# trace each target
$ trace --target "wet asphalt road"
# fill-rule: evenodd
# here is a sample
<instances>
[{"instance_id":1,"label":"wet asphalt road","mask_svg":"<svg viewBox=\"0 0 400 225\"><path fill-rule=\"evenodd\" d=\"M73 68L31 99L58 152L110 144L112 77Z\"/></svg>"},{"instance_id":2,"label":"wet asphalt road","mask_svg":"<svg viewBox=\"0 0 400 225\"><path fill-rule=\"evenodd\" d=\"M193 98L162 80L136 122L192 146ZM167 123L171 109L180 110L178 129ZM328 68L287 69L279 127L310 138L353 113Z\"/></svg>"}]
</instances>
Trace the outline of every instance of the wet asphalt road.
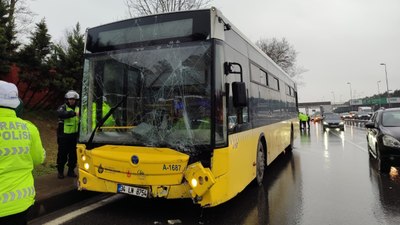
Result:
<instances>
[{"instance_id":1,"label":"wet asphalt road","mask_svg":"<svg viewBox=\"0 0 400 225\"><path fill-rule=\"evenodd\" d=\"M250 224L266 224L279 225L288 224L309 225L334 224L367 225L383 224L388 225L400 224L400 176L397 169L392 167L390 175L380 174L376 169L375 161L369 159L364 128L346 126L345 132L335 131L330 131L323 133L318 124L313 124L309 132L302 132L295 142L295 148L292 154L285 154L272 164L267 170L263 186L250 185L241 193L229 202L213 208L202 209L195 205L189 200L150 200L122 195L118 196L108 203L100 206L94 210L90 210L90 206L79 206L81 212L89 208L88 212L71 219L65 219L67 225L78 224L205 224ZM68 212L59 212L57 218Z\"/></svg>"}]
</instances>

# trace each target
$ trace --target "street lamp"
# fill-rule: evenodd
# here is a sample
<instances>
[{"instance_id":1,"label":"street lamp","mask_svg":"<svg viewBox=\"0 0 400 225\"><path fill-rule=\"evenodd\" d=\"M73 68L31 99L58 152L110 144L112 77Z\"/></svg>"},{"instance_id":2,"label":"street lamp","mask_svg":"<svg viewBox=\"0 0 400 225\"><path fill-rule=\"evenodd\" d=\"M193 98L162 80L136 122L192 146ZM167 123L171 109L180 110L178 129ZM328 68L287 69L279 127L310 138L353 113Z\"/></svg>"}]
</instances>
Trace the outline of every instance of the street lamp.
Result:
<instances>
[{"instance_id":1,"label":"street lamp","mask_svg":"<svg viewBox=\"0 0 400 225\"><path fill-rule=\"evenodd\" d=\"M349 83L350 91L350 99L349 104L351 107L352 97L352 93L351 82L347 82L348 85Z\"/></svg>"},{"instance_id":2,"label":"street lamp","mask_svg":"<svg viewBox=\"0 0 400 225\"><path fill-rule=\"evenodd\" d=\"M381 81L380 79L378 82L377 80L378 93L378 98L380 94L380 88L379 84Z\"/></svg>"},{"instance_id":3,"label":"street lamp","mask_svg":"<svg viewBox=\"0 0 400 225\"><path fill-rule=\"evenodd\" d=\"M378 82L377 80L378 94L379 107L381 107L380 95L380 91L379 84L381 81L380 79Z\"/></svg>"},{"instance_id":4,"label":"street lamp","mask_svg":"<svg viewBox=\"0 0 400 225\"><path fill-rule=\"evenodd\" d=\"M386 80L387 92L387 96L389 99L389 90L388 83L387 70L386 63L380 63L381 66L382 64L385 68L385 76Z\"/></svg>"}]
</instances>

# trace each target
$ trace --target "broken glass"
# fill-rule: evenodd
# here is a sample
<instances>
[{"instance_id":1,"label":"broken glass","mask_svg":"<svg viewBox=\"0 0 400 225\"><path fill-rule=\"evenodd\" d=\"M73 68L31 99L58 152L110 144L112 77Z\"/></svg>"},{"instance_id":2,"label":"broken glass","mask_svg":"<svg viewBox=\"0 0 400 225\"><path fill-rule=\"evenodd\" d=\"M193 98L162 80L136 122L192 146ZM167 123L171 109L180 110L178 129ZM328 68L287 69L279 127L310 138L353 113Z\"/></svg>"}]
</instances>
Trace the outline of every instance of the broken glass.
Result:
<instances>
[{"instance_id":1,"label":"broken glass","mask_svg":"<svg viewBox=\"0 0 400 225\"><path fill-rule=\"evenodd\" d=\"M155 46L92 54L86 56L84 68L82 108L80 142L87 142L91 133L96 125L107 112L122 100L123 102L115 111L112 116L113 122L106 123L98 129L92 142L100 144L118 144L163 147L168 147L183 151L190 151L195 145L211 145L211 90L210 86L211 64L211 46L209 42L183 43L178 42Z\"/></svg>"}]
</instances>

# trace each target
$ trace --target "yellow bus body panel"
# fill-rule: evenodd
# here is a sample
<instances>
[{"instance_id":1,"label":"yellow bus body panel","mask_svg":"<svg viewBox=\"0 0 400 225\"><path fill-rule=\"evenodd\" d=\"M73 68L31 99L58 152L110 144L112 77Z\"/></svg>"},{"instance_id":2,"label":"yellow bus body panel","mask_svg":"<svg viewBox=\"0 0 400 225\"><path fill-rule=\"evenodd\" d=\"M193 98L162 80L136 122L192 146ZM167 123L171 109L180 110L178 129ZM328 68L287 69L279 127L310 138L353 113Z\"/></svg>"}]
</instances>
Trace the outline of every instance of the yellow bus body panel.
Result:
<instances>
[{"instance_id":1,"label":"yellow bus body panel","mask_svg":"<svg viewBox=\"0 0 400 225\"><path fill-rule=\"evenodd\" d=\"M100 179L84 170L80 169L79 172L80 176L79 177L79 183L78 181L79 190L87 190L100 192L117 193L117 182L107 181L109 180ZM163 197L168 199L187 198L191 198L189 185L187 183L183 183L178 185L164 186L151 186L152 197ZM83 184L82 178L85 178L87 184Z\"/></svg>"},{"instance_id":2,"label":"yellow bus body panel","mask_svg":"<svg viewBox=\"0 0 400 225\"><path fill-rule=\"evenodd\" d=\"M79 185L79 190L87 190L117 193L117 184L124 184L143 187L149 189L152 197L161 197L169 199L178 198L192 198L203 207L212 207L228 201L242 191L256 176L256 159L258 142L264 137L267 148L267 161L268 165L290 145L291 131L296 138L298 134L298 119L293 119L234 134L229 135L229 145L224 148L214 149L211 161L211 168L203 168L200 162L188 165L189 155L167 148L136 147L128 146L114 146L108 145L90 150L86 150L84 145L78 145ZM211 178L206 186L196 188L190 185L190 179L207 176ZM133 155L139 157L139 164L133 164L131 159ZM85 164L90 164L86 169Z\"/></svg>"},{"instance_id":3,"label":"yellow bus body panel","mask_svg":"<svg viewBox=\"0 0 400 225\"><path fill-rule=\"evenodd\" d=\"M87 151L84 146L78 146L78 160L79 168L85 170L84 161L82 160L83 154L90 165L89 172L96 177L100 179L126 184L145 185L174 185L181 184L184 172L188 162L189 156L171 149L165 148L135 147L129 146L117 146L107 145ZM131 160L134 156L138 158L138 163L134 164Z\"/></svg>"},{"instance_id":4,"label":"yellow bus body panel","mask_svg":"<svg viewBox=\"0 0 400 225\"><path fill-rule=\"evenodd\" d=\"M261 136L264 135L267 146L267 163L268 165L282 153L290 144L290 137L292 130L291 126L293 123L293 134L295 139L297 137L299 128L297 119L292 119L254 129L247 131L229 135L229 147L214 150L214 156L212 159L211 170L215 176L216 182L198 203L204 207L210 207L218 205L227 201L235 196L243 190L256 176L256 164L257 146Z\"/></svg>"}]
</instances>

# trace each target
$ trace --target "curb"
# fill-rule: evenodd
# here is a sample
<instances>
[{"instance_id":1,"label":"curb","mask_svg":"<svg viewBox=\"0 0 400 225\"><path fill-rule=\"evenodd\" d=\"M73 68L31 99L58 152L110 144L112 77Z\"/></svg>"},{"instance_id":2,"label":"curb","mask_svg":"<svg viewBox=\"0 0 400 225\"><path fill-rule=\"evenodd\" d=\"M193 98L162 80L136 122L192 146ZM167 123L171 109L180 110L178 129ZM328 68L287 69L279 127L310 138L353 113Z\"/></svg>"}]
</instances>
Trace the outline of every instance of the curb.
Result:
<instances>
[{"instance_id":1,"label":"curb","mask_svg":"<svg viewBox=\"0 0 400 225\"><path fill-rule=\"evenodd\" d=\"M29 209L28 216L28 221L35 219L56 211L84 200L98 195L98 193L94 192L85 191L71 190L72 191L65 192L47 199L44 199L40 201L36 201L34 205Z\"/></svg>"},{"instance_id":2,"label":"curb","mask_svg":"<svg viewBox=\"0 0 400 225\"><path fill-rule=\"evenodd\" d=\"M88 191L78 191L76 185L77 179L73 178L67 177L63 179L58 179L56 174L49 174L35 178L35 184L36 196L34 205L29 209L27 217L28 217L28 221L41 217L45 215L79 202L84 200L95 196L100 193Z\"/></svg>"}]
</instances>

